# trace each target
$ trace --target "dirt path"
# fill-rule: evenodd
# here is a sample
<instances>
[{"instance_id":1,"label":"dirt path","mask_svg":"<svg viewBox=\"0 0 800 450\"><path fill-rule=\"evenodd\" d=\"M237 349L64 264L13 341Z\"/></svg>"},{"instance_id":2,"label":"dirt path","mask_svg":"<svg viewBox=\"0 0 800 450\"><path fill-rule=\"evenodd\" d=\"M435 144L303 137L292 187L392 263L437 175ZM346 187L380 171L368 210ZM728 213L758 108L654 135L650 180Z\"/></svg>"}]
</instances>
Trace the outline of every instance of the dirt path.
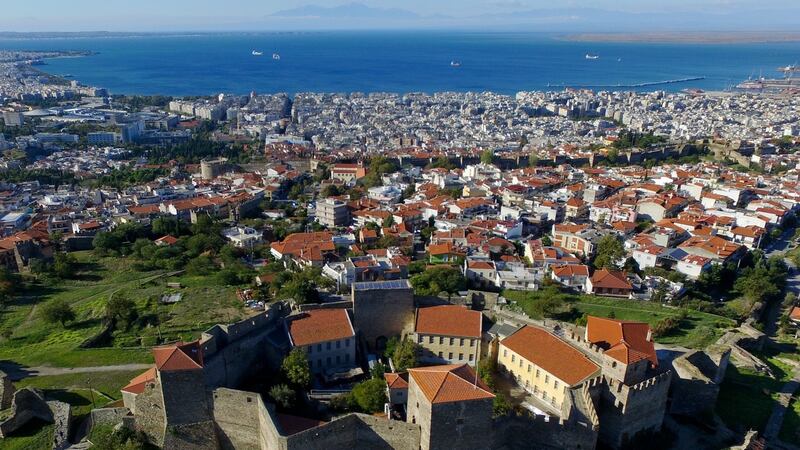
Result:
<instances>
[{"instance_id":1,"label":"dirt path","mask_svg":"<svg viewBox=\"0 0 800 450\"><path fill-rule=\"evenodd\" d=\"M144 370L151 368L153 364L130 364L88 367L76 367L72 368L62 367L40 366L36 367L21 367L0 363L0 369L8 374L12 380L16 381L27 377L59 375L79 373L96 373L103 372Z\"/></svg>"}]
</instances>

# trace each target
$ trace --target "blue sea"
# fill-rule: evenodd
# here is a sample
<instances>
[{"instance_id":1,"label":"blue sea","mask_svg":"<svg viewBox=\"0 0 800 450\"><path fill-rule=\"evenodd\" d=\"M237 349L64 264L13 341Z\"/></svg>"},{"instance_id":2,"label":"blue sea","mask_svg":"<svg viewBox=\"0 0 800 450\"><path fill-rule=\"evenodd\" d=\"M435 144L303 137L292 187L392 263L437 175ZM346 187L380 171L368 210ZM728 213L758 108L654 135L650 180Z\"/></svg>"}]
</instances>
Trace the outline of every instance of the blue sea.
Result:
<instances>
[{"instance_id":1,"label":"blue sea","mask_svg":"<svg viewBox=\"0 0 800 450\"><path fill-rule=\"evenodd\" d=\"M751 76L777 76L776 67L792 64L800 60L800 43L748 44L676 44L571 42L552 35L533 33L415 32L348 32L248 33L205 35L84 38L23 40L0 39L1 49L64 50L85 50L97 53L89 57L49 60L43 70L60 75L71 75L86 84L108 88L114 94L207 95L218 93L329 92L378 92L494 91L508 95L523 90L559 90L561 85L580 86L630 85L694 77L706 77L699 81L646 87L675 91L688 88L723 90ZM600 57L593 60L585 59L587 52ZM252 56L252 50L262 51L264 56ZM280 60L273 60L272 53L280 53ZM451 61L460 61L460 67L452 67Z\"/></svg>"}]
</instances>

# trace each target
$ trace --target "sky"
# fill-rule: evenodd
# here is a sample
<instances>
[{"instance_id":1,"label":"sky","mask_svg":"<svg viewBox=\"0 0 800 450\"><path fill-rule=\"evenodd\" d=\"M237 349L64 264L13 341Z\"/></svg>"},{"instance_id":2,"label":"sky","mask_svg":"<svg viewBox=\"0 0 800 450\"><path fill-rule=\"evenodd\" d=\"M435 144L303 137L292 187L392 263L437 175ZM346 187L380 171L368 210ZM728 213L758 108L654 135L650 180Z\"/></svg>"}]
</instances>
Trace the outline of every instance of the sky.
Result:
<instances>
[{"instance_id":1,"label":"sky","mask_svg":"<svg viewBox=\"0 0 800 450\"><path fill-rule=\"evenodd\" d=\"M0 31L234 31L239 30L260 31L303 29L394 28L519 28L532 27L545 31L619 31L720 30L783 30L800 29L800 0L560 0L380 0L323 0L293 1L257 0L39 0L35 1L4 1L0 9Z\"/></svg>"}]
</instances>

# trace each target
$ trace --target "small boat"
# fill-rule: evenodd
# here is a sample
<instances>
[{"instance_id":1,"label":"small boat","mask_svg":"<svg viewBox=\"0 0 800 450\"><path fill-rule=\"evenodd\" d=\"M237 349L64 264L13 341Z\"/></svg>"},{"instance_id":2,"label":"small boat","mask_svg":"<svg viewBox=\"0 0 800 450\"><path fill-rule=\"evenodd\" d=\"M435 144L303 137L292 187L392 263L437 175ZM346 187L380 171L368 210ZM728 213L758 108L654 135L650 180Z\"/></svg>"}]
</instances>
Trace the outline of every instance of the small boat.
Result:
<instances>
[{"instance_id":1,"label":"small boat","mask_svg":"<svg viewBox=\"0 0 800 450\"><path fill-rule=\"evenodd\" d=\"M618 62L622 62L622 58L618 58L617 61Z\"/></svg>"},{"instance_id":2,"label":"small boat","mask_svg":"<svg viewBox=\"0 0 800 450\"><path fill-rule=\"evenodd\" d=\"M594 60L599 59L599 55L596 55L588 53L585 55L585 59L590 60Z\"/></svg>"},{"instance_id":3,"label":"small boat","mask_svg":"<svg viewBox=\"0 0 800 450\"><path fill-rule=\"evenodd\" d=\"M453 67L460 67L462 62L454 60L450 62L450 66Z\"/></svg>"},{"instance_id":4,"label":"small boat","mask_svg":"<svg viewBox=\"0 0 800 450\"><path fill-rule=\"evenodd\" d=\"M252 54L251 52L252 56L263 56L263 52L258 51L254 50L253 49Z\"/></svg>"},{"instance_id":5,"label":"small boat","mask_svg":"<svg viewBox=\"0 0 800 450\"><path fill-rule=\"evenodd\" d=\"M272 55L272 59L275 60L280 60L281 58L280 54L276 53L273 53Z\"/></svg>"}]
</instances>

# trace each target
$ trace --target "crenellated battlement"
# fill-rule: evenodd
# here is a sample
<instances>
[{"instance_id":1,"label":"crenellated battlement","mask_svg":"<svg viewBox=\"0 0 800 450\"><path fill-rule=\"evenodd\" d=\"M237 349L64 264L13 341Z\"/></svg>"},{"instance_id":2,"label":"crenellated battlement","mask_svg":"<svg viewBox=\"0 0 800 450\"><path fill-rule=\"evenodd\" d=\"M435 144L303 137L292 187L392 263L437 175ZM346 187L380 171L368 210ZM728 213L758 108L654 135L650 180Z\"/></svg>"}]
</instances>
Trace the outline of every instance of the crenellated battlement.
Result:
<instances>
[{"instance_id":1,"label":"crenellated battlement","mask_svg":"<svg viewBox=\"0 0 800 450\"><path fill-rule=\"evenodd\" d=\"M671 379L671 371L667 371L645 380L635 385L628 387L632 392L641 392L653 389L653 388L662 383L669 383Z\"/></svg>"}]
</instances>

